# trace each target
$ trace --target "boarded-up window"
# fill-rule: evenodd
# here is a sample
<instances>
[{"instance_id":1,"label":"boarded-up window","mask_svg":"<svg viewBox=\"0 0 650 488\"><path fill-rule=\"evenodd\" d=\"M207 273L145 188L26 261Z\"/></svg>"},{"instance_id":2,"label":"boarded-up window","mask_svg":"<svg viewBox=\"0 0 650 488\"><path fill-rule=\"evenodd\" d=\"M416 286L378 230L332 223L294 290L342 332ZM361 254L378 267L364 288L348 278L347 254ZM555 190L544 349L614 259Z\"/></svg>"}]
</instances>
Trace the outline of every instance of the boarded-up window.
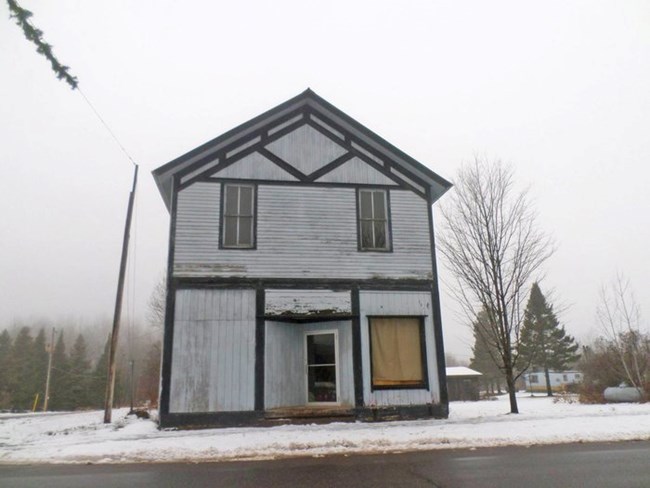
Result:
<instances>
[{"instance_id":1,"label":"boarded-up window","mask_svg":"<svg viewBox=\"0 0 650 488\"><path fill-rule=\"evenodd\" d=\"M234 185L228 184L224 186L224 193L222 203L222 246L225 248L253 248L255 244L254 222L255 218L255 190L254 186L248 185Z\"/></svg>"},{"instance_id":2,"label":"boarded-up window","mask_svg":"<svg viewBox=\"0 0 650 488\"><path fill-rule=\"evenodd\" d=\"M372 385L373 389L390 388L423 388L427 387L426 376L423 321L421 317L390 317L378 318L374 317L370 319L370 334Z\"/></svg>"},{"instance_id":3,"label":"boarded-up window","mask_svg":"<svg viewBox=\"0 0 650 488\"><path fill-rule=\"evenodd\" d=\"M386 190L359 190L358 196L359 222L359 241L361 250L365 250L386 251L390 250L389 221L387 194Z\"/></svg>"}]
</instances>

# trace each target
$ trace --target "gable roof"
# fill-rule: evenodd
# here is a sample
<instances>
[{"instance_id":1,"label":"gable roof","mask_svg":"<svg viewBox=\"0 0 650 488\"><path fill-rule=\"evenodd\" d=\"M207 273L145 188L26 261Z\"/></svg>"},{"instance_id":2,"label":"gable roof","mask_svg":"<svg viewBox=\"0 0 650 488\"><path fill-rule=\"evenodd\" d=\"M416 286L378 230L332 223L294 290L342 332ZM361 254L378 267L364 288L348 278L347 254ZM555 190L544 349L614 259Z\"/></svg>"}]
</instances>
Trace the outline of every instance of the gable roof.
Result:
<instances>
[{"instance_id":1,"label":"gable roof","mask_svg":"<svg viewBox=\"0 0 650 488\"><path fill-rule=\"evenodd\" d=\"M480 376L483 374L467 367L457 366L459 367L446 367L446 376L450 377L455 376L453 377L461 376L465 377L466 376Z\"/></svg>"},{"instance_id":2,"label":"gable roof","mask_svg":"<svg viewBox=\"0 0 650 488\"><path fill-rule=\"evenodd\" d=\"M153 171L154 178L168 208L171 206L172 184L174 176L180 173L187 174L196 174L203 166L214 165L214 160L219 154L238 146L242 147L251 142L256 142L255 136L265 132L270 127L279 127L283 124L291 124L293 115L302 111L307 111L326 121L325 127L332 132L339 130L350 137L352 146L358 143L357 150L364 153L370 158L389 159L394 166L393 172L404 180L409 181L408 175L421 182L429 189L432 203L441 196L453 185L358 122L319 96L308 88L306 91L192 150Z\"/></svg>"}]
</instances>

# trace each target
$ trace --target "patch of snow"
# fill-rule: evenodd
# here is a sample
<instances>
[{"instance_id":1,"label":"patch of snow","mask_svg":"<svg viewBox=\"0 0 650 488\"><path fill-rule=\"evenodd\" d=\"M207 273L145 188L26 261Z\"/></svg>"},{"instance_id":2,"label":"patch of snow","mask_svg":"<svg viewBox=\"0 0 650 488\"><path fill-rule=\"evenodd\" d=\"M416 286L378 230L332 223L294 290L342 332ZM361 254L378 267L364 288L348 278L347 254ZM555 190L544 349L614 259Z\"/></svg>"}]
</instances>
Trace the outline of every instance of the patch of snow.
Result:
<instances>
[{"instance_id":1,"label":"patch of snow","mask_svg":"<svg viewBox=\"0 0 650 488\"><path fill-rule=\"evenodd\" d=\"M451 402L449 419L370 423L335 423L323 425L288 425L264 428L236 428L182 431L158 429L155 421L126 417L127 409L114 410L112 424L103 424L103 412L43 413L19 415L0 415L0 464L36 463L115 463L138 462L186 462L276 458L295 456L319 456L333 454L368 453L497 446L650 439L650 404L585 405L559 402L547 397L531 397L527 394L519 397L520 415L509 414L508 396L499 397L498 401Z\"/></svg>"}]
</instances>

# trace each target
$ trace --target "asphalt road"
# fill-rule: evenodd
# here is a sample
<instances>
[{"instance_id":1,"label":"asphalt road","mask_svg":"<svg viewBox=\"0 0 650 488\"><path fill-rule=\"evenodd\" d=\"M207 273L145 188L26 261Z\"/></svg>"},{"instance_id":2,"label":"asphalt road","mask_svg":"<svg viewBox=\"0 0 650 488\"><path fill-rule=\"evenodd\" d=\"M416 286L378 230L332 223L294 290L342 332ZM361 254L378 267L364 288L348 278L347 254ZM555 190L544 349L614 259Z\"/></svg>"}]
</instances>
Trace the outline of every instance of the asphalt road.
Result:
<instances>
[{"instance_id":1,"label":"asphalt road","mask_svg":"<svg viewBox=\"0 0 650 488\"><path fill-rule=\"evenodd\" d=\"M337 456L318 458L296 458L287 460L190 464L74 465L42 466L0 466L0 486L4 488L45 487L49 488L142 487L269 487L386 487L397 486L420 487L524 487L528 488L567 487L650 487L650 442L638 442L559 445L555 446L490 448L474 450L448 450L395 454L356 456Z\"/></svg>"}]
</instances>

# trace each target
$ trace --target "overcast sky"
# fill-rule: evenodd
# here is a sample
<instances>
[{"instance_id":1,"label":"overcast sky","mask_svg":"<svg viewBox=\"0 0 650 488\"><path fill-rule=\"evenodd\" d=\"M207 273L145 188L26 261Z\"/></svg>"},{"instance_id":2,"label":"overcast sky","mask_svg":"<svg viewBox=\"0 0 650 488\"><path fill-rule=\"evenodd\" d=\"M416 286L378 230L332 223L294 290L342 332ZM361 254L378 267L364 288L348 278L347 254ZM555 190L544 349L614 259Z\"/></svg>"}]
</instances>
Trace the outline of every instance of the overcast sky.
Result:
<instances>
[{"instance_id":1,"label":"overcast sky","mask_svg":"<svg viewBox=\"0 0 650 488\"><path fill-rule=\"evenodd\" d=\"M556 239L557 251L545 268L542 291L553 289L557 302L568 307L561 318L569 331L584 340L597 334L594 318L599 287L620 271L630 278L647 319L650 315L650 4L646 1L505 2L285 1L261 2L83 1L22 1L58 57L79 78L79 84L141 168L126 303L129 317L144 317L151 288L165 271L169 217L150 174L151 170L310 87L320 95L450 181L461 164L477 155L512 163L520 188L530 187L542 227ZM81 320L112 316L126 206L133 167L80 96L55 78L47 63L8 18L6 1L0 5L0 169L0 208L0 329L19 319L72 317ZM443 294L443 322L447 350L467 360L472 334L455 314L451 298Z\"/></svg>"}]
</instances>

